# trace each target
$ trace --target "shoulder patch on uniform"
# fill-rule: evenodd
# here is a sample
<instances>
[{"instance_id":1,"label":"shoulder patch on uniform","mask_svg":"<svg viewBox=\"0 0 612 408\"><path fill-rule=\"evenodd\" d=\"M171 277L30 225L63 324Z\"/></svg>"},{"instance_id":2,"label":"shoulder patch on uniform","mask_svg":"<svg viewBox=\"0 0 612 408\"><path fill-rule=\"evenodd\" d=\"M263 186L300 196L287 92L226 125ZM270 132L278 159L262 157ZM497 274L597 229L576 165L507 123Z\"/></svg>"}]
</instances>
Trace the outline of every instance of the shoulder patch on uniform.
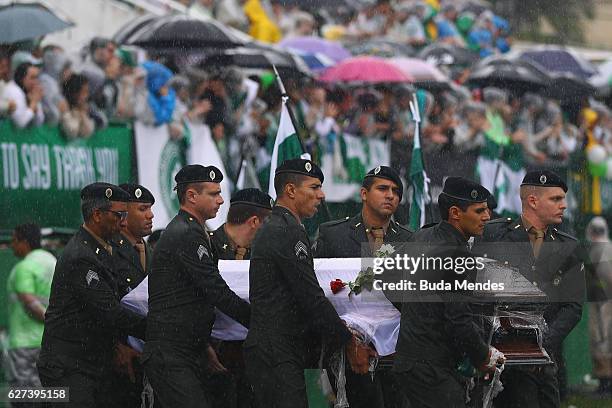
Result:
<instances>
[{"instance_id":1,"label":"shoulder patch on uniform","mask_svg":"<svg viewBox=\"0 0 612 408\"><path fill-rule=\"evenodd\" d=\"M90 270L89 269L85 277L86 282L88 286L92 286L96 287L99 282L99 278L98 274L94 271Z\"/></svg>"},{"instance_id":2,"label":"shoulder patch on uniform","mask_svg":"<svg viewBox=\"0 0 612 408\"><path fill-rule=\"evenodd\" d=\"M578 241L576 240L578 239L569 234L559 230L557 228L553 228L553 230L556 234L565 238L567 238L574 241Z\"/></svg>"},{"instance_id":3,"label":"shoulder patch on uniform","mask_svg":"<svg viewBox=\"0 0 612 408\"><path fill-rule=\"evenodd\" d=\"M300 260L305 260L308 256L308 248L306 244L301 241L299 241L295 244L294 248L296 257Z\"/></svg>"},{"instance_id":4,"label":"shoulder patch on uniform","mask_svg":"<svg viewBox=\"0 0 612 408\"><path fill-rule=\"evenodd\" d=\"M208 258L209 257L209 253L208 251L204 246L200 244L197 250L197 253L199 260L202 260L202 258L205 254Z\"/></svg>"}]
</instances>

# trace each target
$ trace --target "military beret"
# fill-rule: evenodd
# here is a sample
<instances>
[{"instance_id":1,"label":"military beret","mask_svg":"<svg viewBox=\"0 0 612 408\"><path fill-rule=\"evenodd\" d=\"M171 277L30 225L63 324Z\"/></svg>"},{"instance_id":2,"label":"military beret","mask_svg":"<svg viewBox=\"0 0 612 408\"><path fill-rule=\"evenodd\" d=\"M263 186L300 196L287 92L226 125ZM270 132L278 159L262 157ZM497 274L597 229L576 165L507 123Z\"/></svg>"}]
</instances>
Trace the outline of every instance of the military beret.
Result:
<instances>
[{"instance_id":1,"label":"military beret","mask_svg":"<svg viewBox=\"0 0 612 408\"><path fill-rule=\"evenodd\" d=\"M486 202L491 194L488 190L479 184L470 180L460 177L448 177L445 182L442 193L448 197L473 203L477 203Z\"/></svg>"},{"instance_id":2,"label":"military beret","mask_svg":"<svg viewBox=\"0 0 612 408\"><path fill-rule=\"evenodd\" d=\"M155 199L151 192L143 186L133 183L126 183L118 185L130 195L130 202L146 203L155 204Z\"/></svg>"},{"instance_id":3,"label":"military beret","mask_svg":"<svg viewBox=\"0 0 612 408\"><path fill-rule=\"evenodd\" d=\"M367 179L373 177L386 179L392 181L398 185L400 191L399 196L400 200L402 199L403 191L403 184L399 175L396 170L390 167L386 166L378 166L367 173L364 178L364 184Z\"/></svg>"},{"instance_id":4,"label":"military beret","mask_svg":"<svg viewBox=\"0 0 612 408\"><path fill-rule=\"evenodd\" d=\"M324 176L322 171L315 163L310 160L302 159L289 159L291 160L286 160L279 166L277 168L275 172L275 176L280 174L287 173L291 173L300 174L312 177L317 178L323 183L324 179Z\"/></svg>"},{"instance_id":5,"label":"military beret","mask_svg":"<svg viewBox=\"0 0 612 408\"><path fill-rule=\"evenodd\" d=\"M559 175L552 171L546 170L540 170L536 171L531 171L526 174L520 186L526 185L544 187L561 187L565 193L568 189L566 182L563 181Z\"/></svg>"},{"instance_id":6,"label":"military beret","mask_svg":"<svg viewBox=\"0 0 612 408\"><path fill-rule=\"evenodd\" d=\"M130 195L124 190L118 186L112 184L100 182L96 182L88 185L83 188L80 193L81 200L92 199L105 199L111 201L127 202L130 201Z\"/></svg>"},{"instance_id":7,"label":"military beret","mask_svg":"<svg viewBox=\"0 0 612 408\"><path fill-rule=\"evenodd\" d=\"M175 179L177 185L189 183L210 182L220 183L223 179L223 175L221 171L214 166L204 166L195 164L197 165L186 165L176 174Z\"/></svg>"},{"instance_id":8,"label":"military beret","mask_svg":"<svg viewBox=\"0 0 612 408\"><path fill-rule=\"evenodd\" d=\"M267 194L260 190L256 188L248 188L241 190L237 191L232 197L230 201L230 206L236 204L242 204L254 206L263 208L271 210L275 201Z\"/></svg>"}]
</instances>

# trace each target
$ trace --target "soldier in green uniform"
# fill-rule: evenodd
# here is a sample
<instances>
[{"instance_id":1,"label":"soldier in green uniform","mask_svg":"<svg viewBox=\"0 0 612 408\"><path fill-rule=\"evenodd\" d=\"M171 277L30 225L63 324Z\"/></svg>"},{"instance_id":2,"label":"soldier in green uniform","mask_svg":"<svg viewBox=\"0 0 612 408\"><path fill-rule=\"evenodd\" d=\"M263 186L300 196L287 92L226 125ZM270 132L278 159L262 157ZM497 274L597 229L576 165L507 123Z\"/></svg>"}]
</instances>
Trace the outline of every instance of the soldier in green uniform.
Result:
<instances>
[{"instance_id":1,"label":"soldier in green uniform","mask_svg":"<svg viewBox=\"0 0 612 408\"><path fill-rule=\"evenodd\" d=\"M315 248L315 257L322 258L371 257L383 244L408 242L412 235L411 231L393 220L393 216L402 198L403 184L395 169L385 166L378 166L367 173L363 181L361 191L362 209L360 213L354 216L324 223L320 225ZM348 401L351 407L400 407L406 404L401 401L401 395L386 370L378 370L373 381L370 375L358 375L347 369L346 376L346 388Z\"/></svg>"},{"instance_id":2,"label":"soldier in green uniform","mask_svg":"<svg viewBox=\"0 0 612 408\"><path fill-rule=\"evenodd\" d=\"M226 222L215 231L209 233L213 249L218 259L237 260L250 260L250 248L256 233L270 214L273 206L273 199L267 194L258 189L248 188L236 192L231 199ZM255 400L244 371L244 357L242 351L243 341L218 341L212 340L208 351L211 358L209 365L210 375L207 382L215 408L246 408L255 406Z\"/></svg>"},{"instance_id":3,"label":"soldier in green uniform","mask_svg":"<svg viewBox=\"0 0 612 408\"><path fill-rule=\"evenodd\" d=\"M115 243L117 247L116 266L118 285L122 291L122 295L127 294L142 282L150 270L152 258L152 251L144 239L152 233L152 221L154 217L151 206L156 202L151 192L143 186L136 184L123 184L119 186L129 194L127 225L115 239Z\"/></svg>"},{"instance_id":4,"label":"soldier in green uniform","mask_svg":"<svg viewBox=\"0 0 612 408\"><path fill-rule=\"evenodd\" d=\"M581 257L576 239L553 226L561 223L566 204L567 185L556 173L549 171L533 171L526 174L521 186L522 215L515 219L504 218L491 221L486 226L481 242L476 244L475 251L486 253L487 257L499 260L518 268L522 275L547 294L549 302L544 310L544 318L548 327L544 334L543 345L557 364L546 366L518 368L510 367L504 371L501 378L505 390L495 399L496 406L530 408L559 407L559 389L556 375L557 367L561 360L561 347L564 339L580 320L582 313L582 298L584 294L584 282Z\"/></svg>"},{"instance_id":5,"label":"soldier in green uniform","mask_svg":"<svg viewBox=\"0 0 612 408\"><path fill-rule=\"evenodd\" d=\"M250 247L257 231L271 212L273 204L273 199L267 194L256 188L248 188L236 192L231 199L226 222L215 231L209 233L213 247L218 259L227 259L246 260L250 259Z\"/></svg>"},{"instance_id":6,"label":"soldier in green uniform","mask_svg":"<svg viewBox=\"0 0 612 408\"><path fill-rule=\"evenodd\" d=\"M122 184L118 186L129 194L127 223L113 240L116 282L122 297L138 286L147 275L151 265L152 252L144 239L152 233L152 221L154 217L151 207L155 203L155 199L149 190L139 184ZM119 339L115 349L114 367L115 373L111 378L110 387L115 391L106 395L106 405L116 407L136 407L140 405L143 388L143 378L144 370L137 359L141 354L129 346L126 337Z\"/></svg>"},{"instance_id":7,"label":"soldier in green uniform","mask_svg":"<svg viewBox=\"0 0 612 408\"><path fill-rule=\"evenodd\" d=\"M126 225L128 194L117 186L105 183L94 183L81 189L81 202L84 224L68 243L58 261L52 284L49 305L45 315L45 325L38 368L42 384L46 387L70 387L70 402L57 405L71 407L102 407L100 395L108 391L102 387L109 382L104 380L110 373L113 350L118 338L128 334L144 339L146 325L145 318L120 306L120 293L115 278L113 255L114 249L109 240Z\"/></svg>"},{"instance_id":8,"label":"soldier in green uniform","mask_svg":"<svg viewBox=\"0 0 612 408\"><path fill-rule=\"evenodd\" d=\"M402 307L400 327L393 370L399 385L413 407L437 408L442 407L465 407L466 390L456 368L466 354L473 366L483 371L491 371L497 362L503 360L503 354L487 345L479 328L476 324L470 304L464 301L445 301L431 302L430 296L424 296L426 300L415 298L405 302ZM413 241L430 250L426 253L429 257L447 254L470 256L468 238L482 234L489 217L487 206L488 191L478 184L460 177L448 177L438 200L441 222L420 230L413 235ZM451 279L456 279L456 274L450 271ZM432 271L417 271L418 275Z\"/></svg>"},{"instance_id":9,"label":"soldier in green uniform","mask_svg":"<svg viewBox=\"0 0 612 408\"><path fill-rule=\"evenodd\" d=\"M247 375L253 387L259 407L274 408L308 408L304 372L308 367L314 345L323 336L331 350L347 345L347 356L354 370L365 374L368 368L368 353L366 348L358 346L357 340L342 321L320 287L314 272L314 265L309 238L301 222L304 218L312 217L324 198L322 188L323 172L310 160L295 159L286 161L275 170L274 183L278 198L270 217L256 235L252 249L249 274L250 301L252 310L251 325L244 347Z\"/></svg>"},{"instance_id":10,"label":"soldier in green uniform","mask_svg":"<svg viewBox=\"0 0 612 408\"><path fill-rule=\"evenodd\" d=\"M403 186L401 179L395 170L386 166L378 166L367 173L363 181L360 193L362 204L362 211L354 216L320 224L318 236L315 247L315 258L369 257L380 248L383 243L404 242L408 241L412 234L410 230L398 224L392 218L402 198Z\"/></svg>"},{"instance_id":11,"label":"soldier in green uniform","mask_svg":"<svg viewBox=\"0 0 612 408\"><path fill-rule=\"evenodd\" d=\"M147 336L142 358L146 374L155 392L155 403L164 408L198 408L210 406L204 387L207 362L206 352L214 319L215 307L245 326L249 325L250 309L249 304L233 293L219 273L215 254L204 226L206 220L214 218L223 201L220 185L224 175L214 166L189 165L182 168L175 177L177 194L181 207L179 212L168 225L156 246L148 282L149 306Z\"/></svg>"}]
</instances>

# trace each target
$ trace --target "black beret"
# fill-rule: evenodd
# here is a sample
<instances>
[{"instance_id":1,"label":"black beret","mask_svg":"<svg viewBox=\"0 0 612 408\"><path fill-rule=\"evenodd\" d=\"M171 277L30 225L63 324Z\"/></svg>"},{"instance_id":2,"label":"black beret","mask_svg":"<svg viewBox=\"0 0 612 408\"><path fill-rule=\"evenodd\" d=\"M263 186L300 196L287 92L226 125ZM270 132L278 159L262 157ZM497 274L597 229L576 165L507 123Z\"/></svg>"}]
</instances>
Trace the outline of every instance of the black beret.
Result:
<instances>
[{"instance_id":1,"label":"black beret","mask_svg":"<svg viewBox=\"0 0 612 408\"><path fill-rule=\"evenodd\" d=\"M92 199L105 199L111 201L127 202L130 201L130 195L118 186L112 184L100 182L96 182L88 185L83 188L80 193L81 200Z\"/></svg>"},{"instance_id":2,"label":"black beret","mask_svg":"<svg viewBox=\"0 0 612 408\"><path fill-rule=\"evenodd\" d=\"M386 166L378 166L367 173L364 178L364 183L367 178L374 177L386 179L392 181L398 185L399 189L399 197L401 202L403 191L403 184L399 175L396 170L390 167Z\"/></svg>"},{"instance_id":3,"label":"black beret","mask_svg":"<svg viewBox=\"0 0 612 408\"><path fill-rule=\"evenodd\" d=\"M236 204L242 204L254 206L272 210L273 205L274 201L268 194L256 188L248 188L241 190L237 191L232 197L230 201L230 206Z\"/></svg>"},{"instance_id":4,"label":"black beret","mask_svg":"<svg viewBox=\"0 0 612 408\"><path fill-rule=\"evenodd\" d=\"M214 166L204 166L195 164L197 165L186 165L176 174L175 179L177 185L189 183L210 182L220 183L223 179L223 175L221 171Z\"/></svg>"},{"instance_id":5,"label":"black beret","mask_svg":"<svg viewBox=\"0 0 612 408\"><path fill-rule=\"evenodd\" d=\"M146 203L155 204L155 199L151 192L146 188L140 185L132 183L126 183L118 185L130 195L130 202Z\"/></svg>"},{"instance_id":6,"label":"black beret","mask_svg":"<svg viewBox=\"0 0 612 408\"><path fill-rule=\"evenodd\" d=\"M461 177L448 177L445 182L442 193L448 197L473 203L479 203L486 202L491 194L486 188L475 182Z\"/></svg>"},{"instance_id":7,"label":"black beret","mask_svg":"<svg viewBox=\"0 0 612 408\"><path fill-rule=\"evenodd\" d=\"M568 189L566 182L563 181L559 175L552 171L546 170L540 170L536 171L531 171L526 174L520 186L526 185L544 187L561 187L565 193Z\"/></svg>"},{"instance_id":8,"label":"black beret","mask_svg":"<svg viewBox=\"0 0 612 408\"><path fill-rule=\"evenodd\" d=\"M323 183L324 179L324 176L322 171L315 163L310 160L302 159L289 159L291 160L286 160L279 166L277 168L275 172L275 176L279 174L287 173L291 173L300 174L312 177L317 178Z\"/></svg>"}]
</instances>

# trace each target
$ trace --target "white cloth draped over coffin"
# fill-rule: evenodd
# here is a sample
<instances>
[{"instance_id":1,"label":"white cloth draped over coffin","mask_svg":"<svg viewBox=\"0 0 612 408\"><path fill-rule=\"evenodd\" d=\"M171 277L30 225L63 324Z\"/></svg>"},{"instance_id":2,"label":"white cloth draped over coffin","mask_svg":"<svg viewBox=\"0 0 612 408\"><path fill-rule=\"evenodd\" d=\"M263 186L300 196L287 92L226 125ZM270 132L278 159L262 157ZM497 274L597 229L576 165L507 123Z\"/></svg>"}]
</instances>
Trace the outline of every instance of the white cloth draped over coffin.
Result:
<instances>
[{"instance_id":1,"label":"white cloth draped over coffin","mask_svg":"<svg viewBox=\"0 0 612 408\"><path fill-rule=\"evenodd\" d=\"M332 258L330 259L315 259L315 269L317 278L326 296L335 308L341 318L350 326L358 330L372 341L379 355L384 356L394 353L399 331L400 313L387 299L381 291L364 291L358 295L348 296L349 290L348 286L336 294L331 293L330 282L340 278L343 282L354 281L362 267L362 258ZM249 288L249 261L221 260L219 264L219 269L223 278L234 292L243 299L248 300ZM246 338L247 329L226 315L217 310L217 314L211 337L223 340L242 340ZM122 303L131 309L145 315L148 311L148 277L141 284L122 299Z\"/></svg>"}]
</instances>

